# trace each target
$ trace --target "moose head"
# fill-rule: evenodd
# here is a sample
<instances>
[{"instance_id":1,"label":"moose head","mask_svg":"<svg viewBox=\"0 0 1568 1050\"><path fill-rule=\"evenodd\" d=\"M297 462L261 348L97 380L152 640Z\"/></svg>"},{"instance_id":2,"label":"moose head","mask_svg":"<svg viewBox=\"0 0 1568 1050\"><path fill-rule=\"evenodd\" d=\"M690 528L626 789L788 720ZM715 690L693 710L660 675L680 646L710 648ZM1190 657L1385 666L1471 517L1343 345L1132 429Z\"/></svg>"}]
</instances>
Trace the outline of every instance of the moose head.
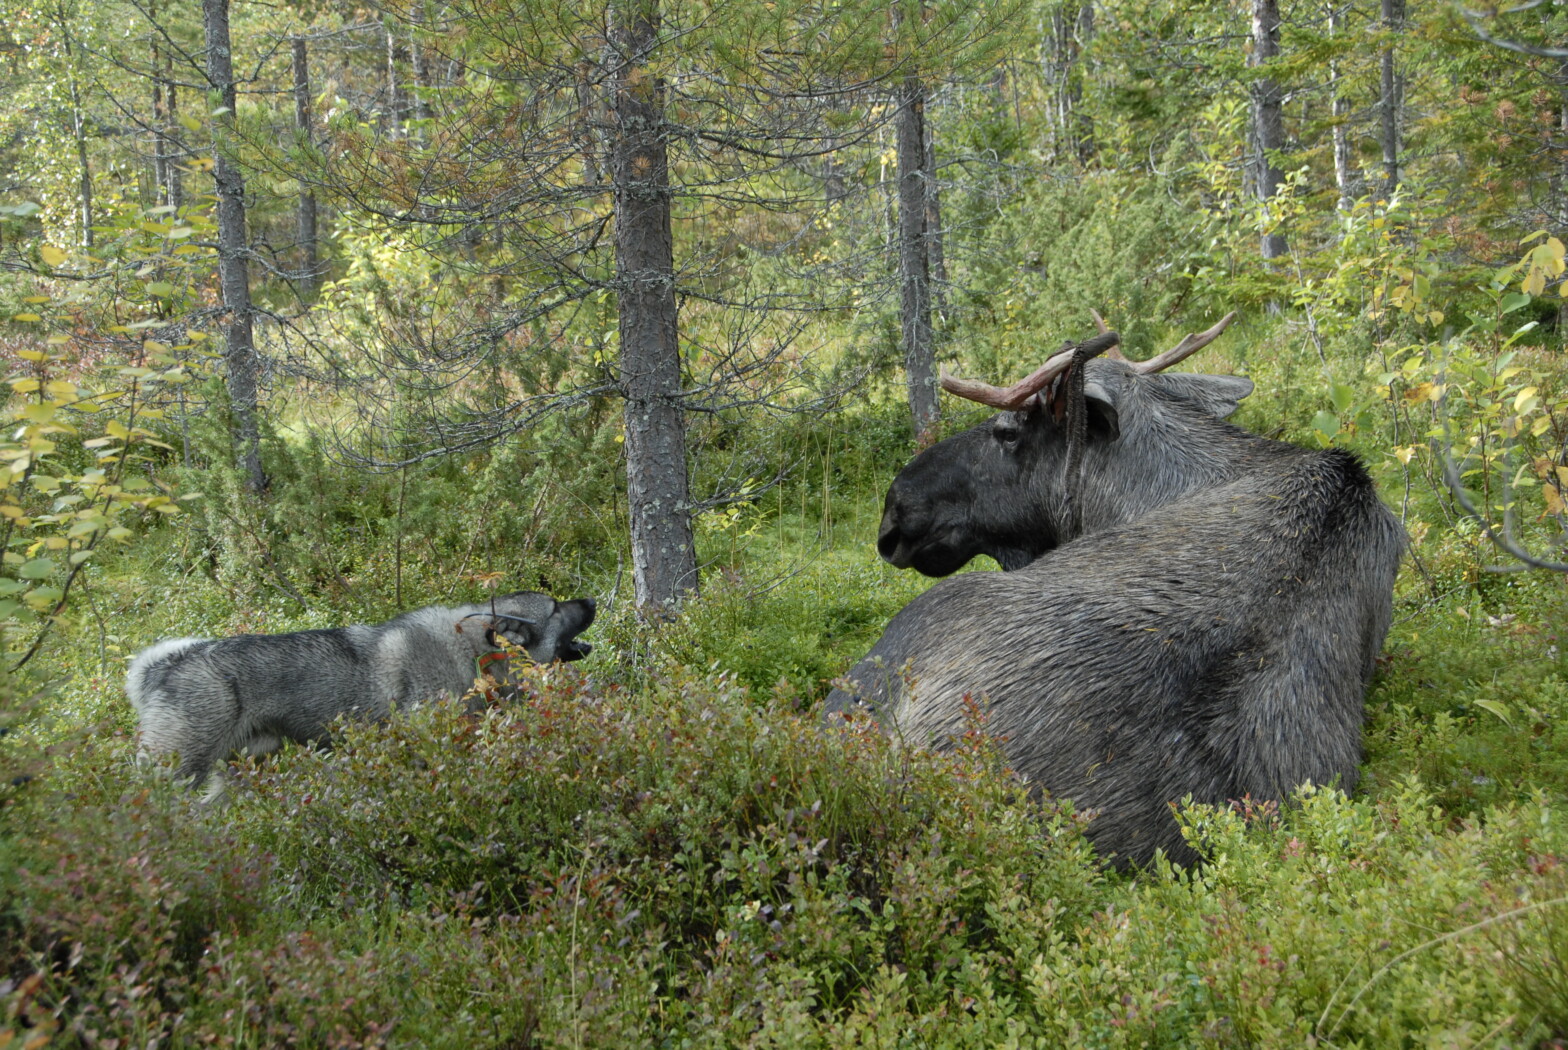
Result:
<instances>
[{"instance_id":1,"label":"moose head","mask_svg":"<svg viewBox=\"0 0 1568 1050\"><path fill-rule=\"evenodd\" d=\"M887 492L877 544L881 556L891 564L933 576L950 575L979 553L991 556L1006 570L1019 569L1069 539L1126 521L1213 479L1229 458L1205 455L1205 447L1248 437L1222 421L1254 387L1243 377L1160 373L1213 341L1236 317L1233 312L1204 332L1188 335L1178 345L1144 362L1131 362L1114 350L1119 338L1095 315L1100 335L1060 351L1029 376L1006 389L942 373L941 384L949 393L1002 410L997 416L924 450L897 475ZM1089 360L1109 350L1109 359Z\"/></svg>"}]
</instances>

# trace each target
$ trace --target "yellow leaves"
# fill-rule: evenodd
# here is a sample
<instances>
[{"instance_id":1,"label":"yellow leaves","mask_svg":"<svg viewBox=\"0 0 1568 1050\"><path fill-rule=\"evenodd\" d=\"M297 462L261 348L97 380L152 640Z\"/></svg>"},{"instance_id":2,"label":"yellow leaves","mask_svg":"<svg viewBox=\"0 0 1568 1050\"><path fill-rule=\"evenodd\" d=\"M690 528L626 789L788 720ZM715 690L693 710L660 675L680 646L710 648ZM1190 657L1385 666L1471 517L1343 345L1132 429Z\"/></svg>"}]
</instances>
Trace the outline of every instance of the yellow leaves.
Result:
<instances>
[{"instance_id":1,"label":"yellow leaves","mask_svg":"<svg viewBox=\"0 0 1568 1050\"><path fill-rule=\"evenodd\" d=\"M1560 239L1548 235L1542 242L1529 250L1522 261L1525 272L1519 288L1526 294L1535 296L1543 293L1548 282L1562 276L1568 268L1568 260L1564 260L1568 250ZM1568 282L1559 287L1559 294L1568 298ZM1538 231L1524 242L1542 237L1545 231Z\"/></svg>"},{"instance_id":2,"label":"yellow leaves","mask_svg":"<svg viewBox=\"0 0 1568 1050\"><path fill-rule=\"evenodd\" d=\"M1424 401L1436 402L1441 399L1446 388L1446 384L1428 382L1422 382L1411 387L1404 392L1405 399L1413 403L1418 403Z\"/></svg>"},{"instance_id":3,"label":"yellow leaves","mask_svg":"<svg viewBox=\"0 0 1568 1050\"><path fill-rule=\"evenodd\" d=\"M66 253L61 249L53 245L45 244L39 247L39 256L48 266L55 267L62 265L66 260Z\"/></svg>"},{"instance_id":4,"label":"yellow leaves","mask_svg":"<svg viewBox=\"0 0 1568 1050\"><path fill-rule=\"evenodd\" d=\"M1532 459L1531 466L1534 474L1542 481L1541 490L1545 508L1544 514L1555 516L1562 514L1568 507L1565 503L1563 492L1568 491L1568 467L1557 463L1549 456L1539 456Z\"/></svg>"},{"instance_id":5,"label":"yellow leaves","mask_svg":"<svg viewBox=\"0 0 1568 1050\"><path fill-rule=\"evenodd\" d=\"M1394 450L1393 454L1396 459L1407 466L1418 450L1413 446L1404 446Z\"/></svg>"}]
</instances>

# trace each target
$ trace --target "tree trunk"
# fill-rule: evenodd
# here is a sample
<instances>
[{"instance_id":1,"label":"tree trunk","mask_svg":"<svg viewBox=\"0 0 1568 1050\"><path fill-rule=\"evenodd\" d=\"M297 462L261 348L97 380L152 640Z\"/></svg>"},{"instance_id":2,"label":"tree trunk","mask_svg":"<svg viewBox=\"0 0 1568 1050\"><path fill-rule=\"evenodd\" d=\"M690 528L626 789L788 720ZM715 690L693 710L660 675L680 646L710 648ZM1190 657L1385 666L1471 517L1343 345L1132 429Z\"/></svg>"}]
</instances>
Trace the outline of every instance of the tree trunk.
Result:
<instances>
[{"instance_id":1,"label":"tree trunk","mask_svg":"<svg viewBox=\"0 0 1568 1050\"><path fill-rule=\"evenodd\" d=\"M1348 132L1350 103L1341 89L1339 78L1339 62L1331 59L1329 72L1332 88L1331 112L1333 120L1331 134L1336 186L1338 193L1338 210L1345 213L1350 212L1355 194L1356 176ZM1334 2L1329 15L1329 30L1331 38L1336 38L1343 27L1343 10Z\"/></svg>"},{"instance_id":2,"label":"tree trunk","mask_svg":"<svg viewBox=\"0 0 1568 1050\"><path fill-rule=\"evenodd\" d=\"M1095 31L1093 3L1080 4L1077 14L1073 56L1074 64L1079 67L1073 74L1073 103L1075 154L1080 163L1086 166L1093 160L1096 151L1093 120L1082 106L1082 87L1087 74L1083 67L1082 52L1092 39Z\"/></svg>"},{"instance_id":3,"label":"tree trunk","mask_svg":"<svg viewBox=\"0 0 1568 1050\"><path fill-rule=\"evenodd\" d=\"M1094 34L1094 14L1092 4L1073 4L1059 3L1051 9L1049 37L1044 61L1046 81L1051 85L1051 121L1054 131L1053 155L1058 162L1070 158L1086 165L1095 153L1093 121L1082 110L1081 102L1084 73L1080 67L1082 48Z\"/></svg>"},{"instance_id":4,"label":"tree trunk","mask_svg":"<svg viewBox=\"0 0 1568 1050\"><path fill-rule=\"evenodd\" d=\"M1554 140L1549 136L1547 145L1550 152L1556 159L1551 180L1551 198L1554 204L1556 213L1554 217L1559 228L1568 228L1568 60L1558 65L1555 79L1559 97L1559 114L1557 122L1557 135ZM1568 333L1568 299L1559 298L1557 333Z\"/></svg>"},{"instance_id":5,"label":"tree trunk","mask_svg":"<svg viewBox=\"0 0 1568 1050\"><path fill-rule=\"evenodd\" d=\"M658 0L636 0L621 12L613 31L613 119L609 163L614 202L621 387L625 400L624 421L627 482L636 601L640 617L657 618L671 614L683 595L697 591L698 581L691 524L683 413L679 400L681 377L671 222L672 195L669 180L663 81L645 68L658 37Z\"/></svg>"},{"instance_id":6,"label":"tree trunk","mask_svg":"<svg viewBox=\"0 0 1568 1050\"><path fill-rule=\"evenodd\" d=\"M1050 10L1050 30L1045 49L1045 80L1051 87L1050 114L1053 127L1053 158L1058 164L1072 152L1074 95L1072 83L1072 39L1074 20L1070 19L1065 4L1058 4Z\"/></svg>"},{"instance_id":7,"label":"tree trunk","mask_svg":"<svg viewBox=\"0 0 1568 1050\"><path fill-rule=\"evenodd\" d=\"M151 75L153 140L152 161L153 168L151 197L154 204L166 203L165 198L169 163L168 148L165 135L167 120L163 97L164 80L161 75L162 59L160 45L161 37L155 30L151 35L151 56L150 67ZM157 0L148 0L148 20L156 26L159 18Z\"/></svg>"},{"instance_id":8,"label":"tree trunk","mask_svg":"<svg viewBox=\"0 0 1568 1050\"><path fill-rule=\"evenodd\" d=\"M1273 78L1264 74L1253 81L1251 93L1252 117L1252 182L1256 196L1270 219L1268 203L1277 193L1283 177L1273 161L1284 142L1282 93ZM1277 0L1252 0L1252 51L1248 58L1248 66L1262 67L1279 54L1278 38L1280 21ZM1261 254L1264 259L1278 258L1286 254L1287 246L1284 234L1275 231L1262 234Z\"/></svg>"},{"instance_id":9,"label":"tree trunk","mask_svg":"<svg viewBox=\"0 0 1568 1050\"><path fill-rule=\"evenodd\" d=\"M94 243L93 182L85 130L85 117L78 78L75 49L69 26L63 8L59 17L67 63L68 88L71 105L72 131L78 162L78 180L80 235L79 243L84 247L92 247Z\"/></svg>"},{"instance_id":10,"label":"tree trunk","mask_svg":"<svg viewBox=\"0 0 1568 1050\"><path fill-rule=\"evenodd\" d=\"M420 37L424 22L423 0L415 0L410 9L409 54L411 87L408 108L410 118L418 122L429 116L428 108L423 90L427 85L428 72L426 58Z\"/></svg>"},{"instance_id":11,"label":"tree trunk","mask_svg":"<svg viewBox=\"0 0 1568 1050\"><path fill-rule=\"evenodd\" d=\"M946 294L947 276L945 261L944 231L942 221L940 186L938 179L933 129L929 121L923 121L924 168L926 173L925 222L925 235L931 285L931 302L934 313L939 317L945 317L947 312Z\"/></svg>"},{"instance_id":12,"label":"tree trunk","mask_svg":"<svg viewBox=\"0 0 1568 1050\"><path fill-rule=\"evenodd\" d=\"M397 40L393 21L389 16L384 25L386 49L387 100L386 111L386 132L389 139L398 137L402 128L403 112L400 94L396 63L397 51Z\"/></svg>"},{"instance_id":13,"label":"tree trunk","mask_svg":"<svg viewBox=\"0 0 1568 1050\"><path fill-rule=\"evenodd\" d=\"M248 491L262 493L268 484L260 459L257 414L257 357L253 343L252 312L248 275L244 176L228 154L237 109L230 40L228 0L203 0L202 7L207 57L207 77L226 112L215 118L214 125L218 140L214 153L214 174L218 236L218 267L223 306L228 391L235 424L239 463Z\"/></svg>"},{"instance_id":14,"label":"tree trunk","mask_svg":"<svg viewBox=\"0 0 1568 1050\"><path fill-rule=\"evenodd\" d=\"M578 129L583 171L582 184L585 189L591 190L600 185L601 177L598 149L598 125L602 123L600 104L595 98L594 76L595 68L592 62L584 59L578 66L575 88L578 110Z\"/></svg>"},{"instance_id":15,"label":"tree trunk","mask_svg":"<svg viewBox=\"0 0 1568 1050\"><path fill-rule=\"evenodd\" d=\"M179 134L177 89L172 74L172 55L164 54L164 84L168 118L165 127L164 141L168 152L166 156L166 172L165 203L177 211L183 204L183 180L179 161L184 155L183 142Z\"/></svg>"},{"instance_id":16,"label":"tree trunk","mask_svg":"<svg viewBox=\"0 0 1568 1050\"><path fill-rule=\"evenodd\" d=\"M317 202L312 188L302 182L297 207L297 240L299 247L301 275L299 282L299 295L306 303L314 301L318 290L319 277L317 215ZM310 142L313 134L307 44L305 38L297 37L293 40L293 67L296 128L302 141Z\"/></svg>"},{"instance_id":17,"label":"tree trunk","mask_svg":"<svg viewBox=\"0 0 1568 1050\"><path fill-rule=\"evenodd\" d=\"M1402 87L1395 65L1394 41L1402 25L1404 12L1403 0L1381 0L1381 15L1385 36L1380 58L1380 97L1379 101L1380 133L1384 174L1384 195L1391 196L1400 183L1400 148L1399 133Z\"/></svg>"},{"instance_id":18,"label":"tree trunk","mask_svg":"<svg viewBox=\"0 0 1568 1050\"><path fill-rule=\"evenodd\" d=\"M901 325L907 387L916 441L923 442L940 419L935 372L926 216L930 176L925 163L924 120L925 88L917 76L907 76L899 89L896 123L896 149L898 164L898 251L901 294Z\"/></svg>"}]
</instances>

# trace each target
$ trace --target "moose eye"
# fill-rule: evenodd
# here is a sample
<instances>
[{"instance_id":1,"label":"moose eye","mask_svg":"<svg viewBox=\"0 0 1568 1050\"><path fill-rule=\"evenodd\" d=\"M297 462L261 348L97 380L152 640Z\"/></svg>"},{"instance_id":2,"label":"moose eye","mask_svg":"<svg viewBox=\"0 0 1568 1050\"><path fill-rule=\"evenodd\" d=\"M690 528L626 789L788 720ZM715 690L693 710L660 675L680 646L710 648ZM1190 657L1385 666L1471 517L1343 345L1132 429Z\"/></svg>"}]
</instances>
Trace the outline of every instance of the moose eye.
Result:
<instances>
[{"instance_id":1,"label":"moose eye","mask_svg":"<svg viewBox=\"0 0 1568 1050\"><path fill-rule=\"evenodd\" d=\"M1006 447L1010 448L1016 444L1019 438L1019 428L1012 422L999 419L992 423L992 435L996 441Z\"/></svg>"}]
</instances>

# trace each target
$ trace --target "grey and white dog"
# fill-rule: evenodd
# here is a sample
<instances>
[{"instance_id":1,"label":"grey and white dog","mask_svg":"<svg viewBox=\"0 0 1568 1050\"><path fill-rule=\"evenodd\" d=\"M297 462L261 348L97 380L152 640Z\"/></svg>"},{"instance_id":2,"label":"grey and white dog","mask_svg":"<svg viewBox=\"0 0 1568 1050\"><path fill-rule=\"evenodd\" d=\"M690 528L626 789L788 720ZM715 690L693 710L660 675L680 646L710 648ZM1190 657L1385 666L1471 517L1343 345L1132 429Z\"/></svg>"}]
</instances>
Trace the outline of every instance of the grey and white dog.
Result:
<instances>
[{"instance_id":1,"label":"grey and white dog","mask_svg":"<svg viewBox=\"0 0 1568 1050\"><path fill-rule=\"evenodd\" d=\"M482 670L510 690L501 638L539 663L582 659L592 648L576 637L592 624L597 606L591 597L560 602L543 593L522 591L481 603L420 608L383 623L269 635L243 635L220 639L184 638L161 641L138 654L129 664L126 691L140 718L142 752L151 757L179 754L176 776L199 786L213 765L239 749L257 756L277 748L284 741L327 743L329 723L344 714L375 721L387 718L392 709L443 695L458 697L471 690Z\"/></svg>"}]
</instances>

